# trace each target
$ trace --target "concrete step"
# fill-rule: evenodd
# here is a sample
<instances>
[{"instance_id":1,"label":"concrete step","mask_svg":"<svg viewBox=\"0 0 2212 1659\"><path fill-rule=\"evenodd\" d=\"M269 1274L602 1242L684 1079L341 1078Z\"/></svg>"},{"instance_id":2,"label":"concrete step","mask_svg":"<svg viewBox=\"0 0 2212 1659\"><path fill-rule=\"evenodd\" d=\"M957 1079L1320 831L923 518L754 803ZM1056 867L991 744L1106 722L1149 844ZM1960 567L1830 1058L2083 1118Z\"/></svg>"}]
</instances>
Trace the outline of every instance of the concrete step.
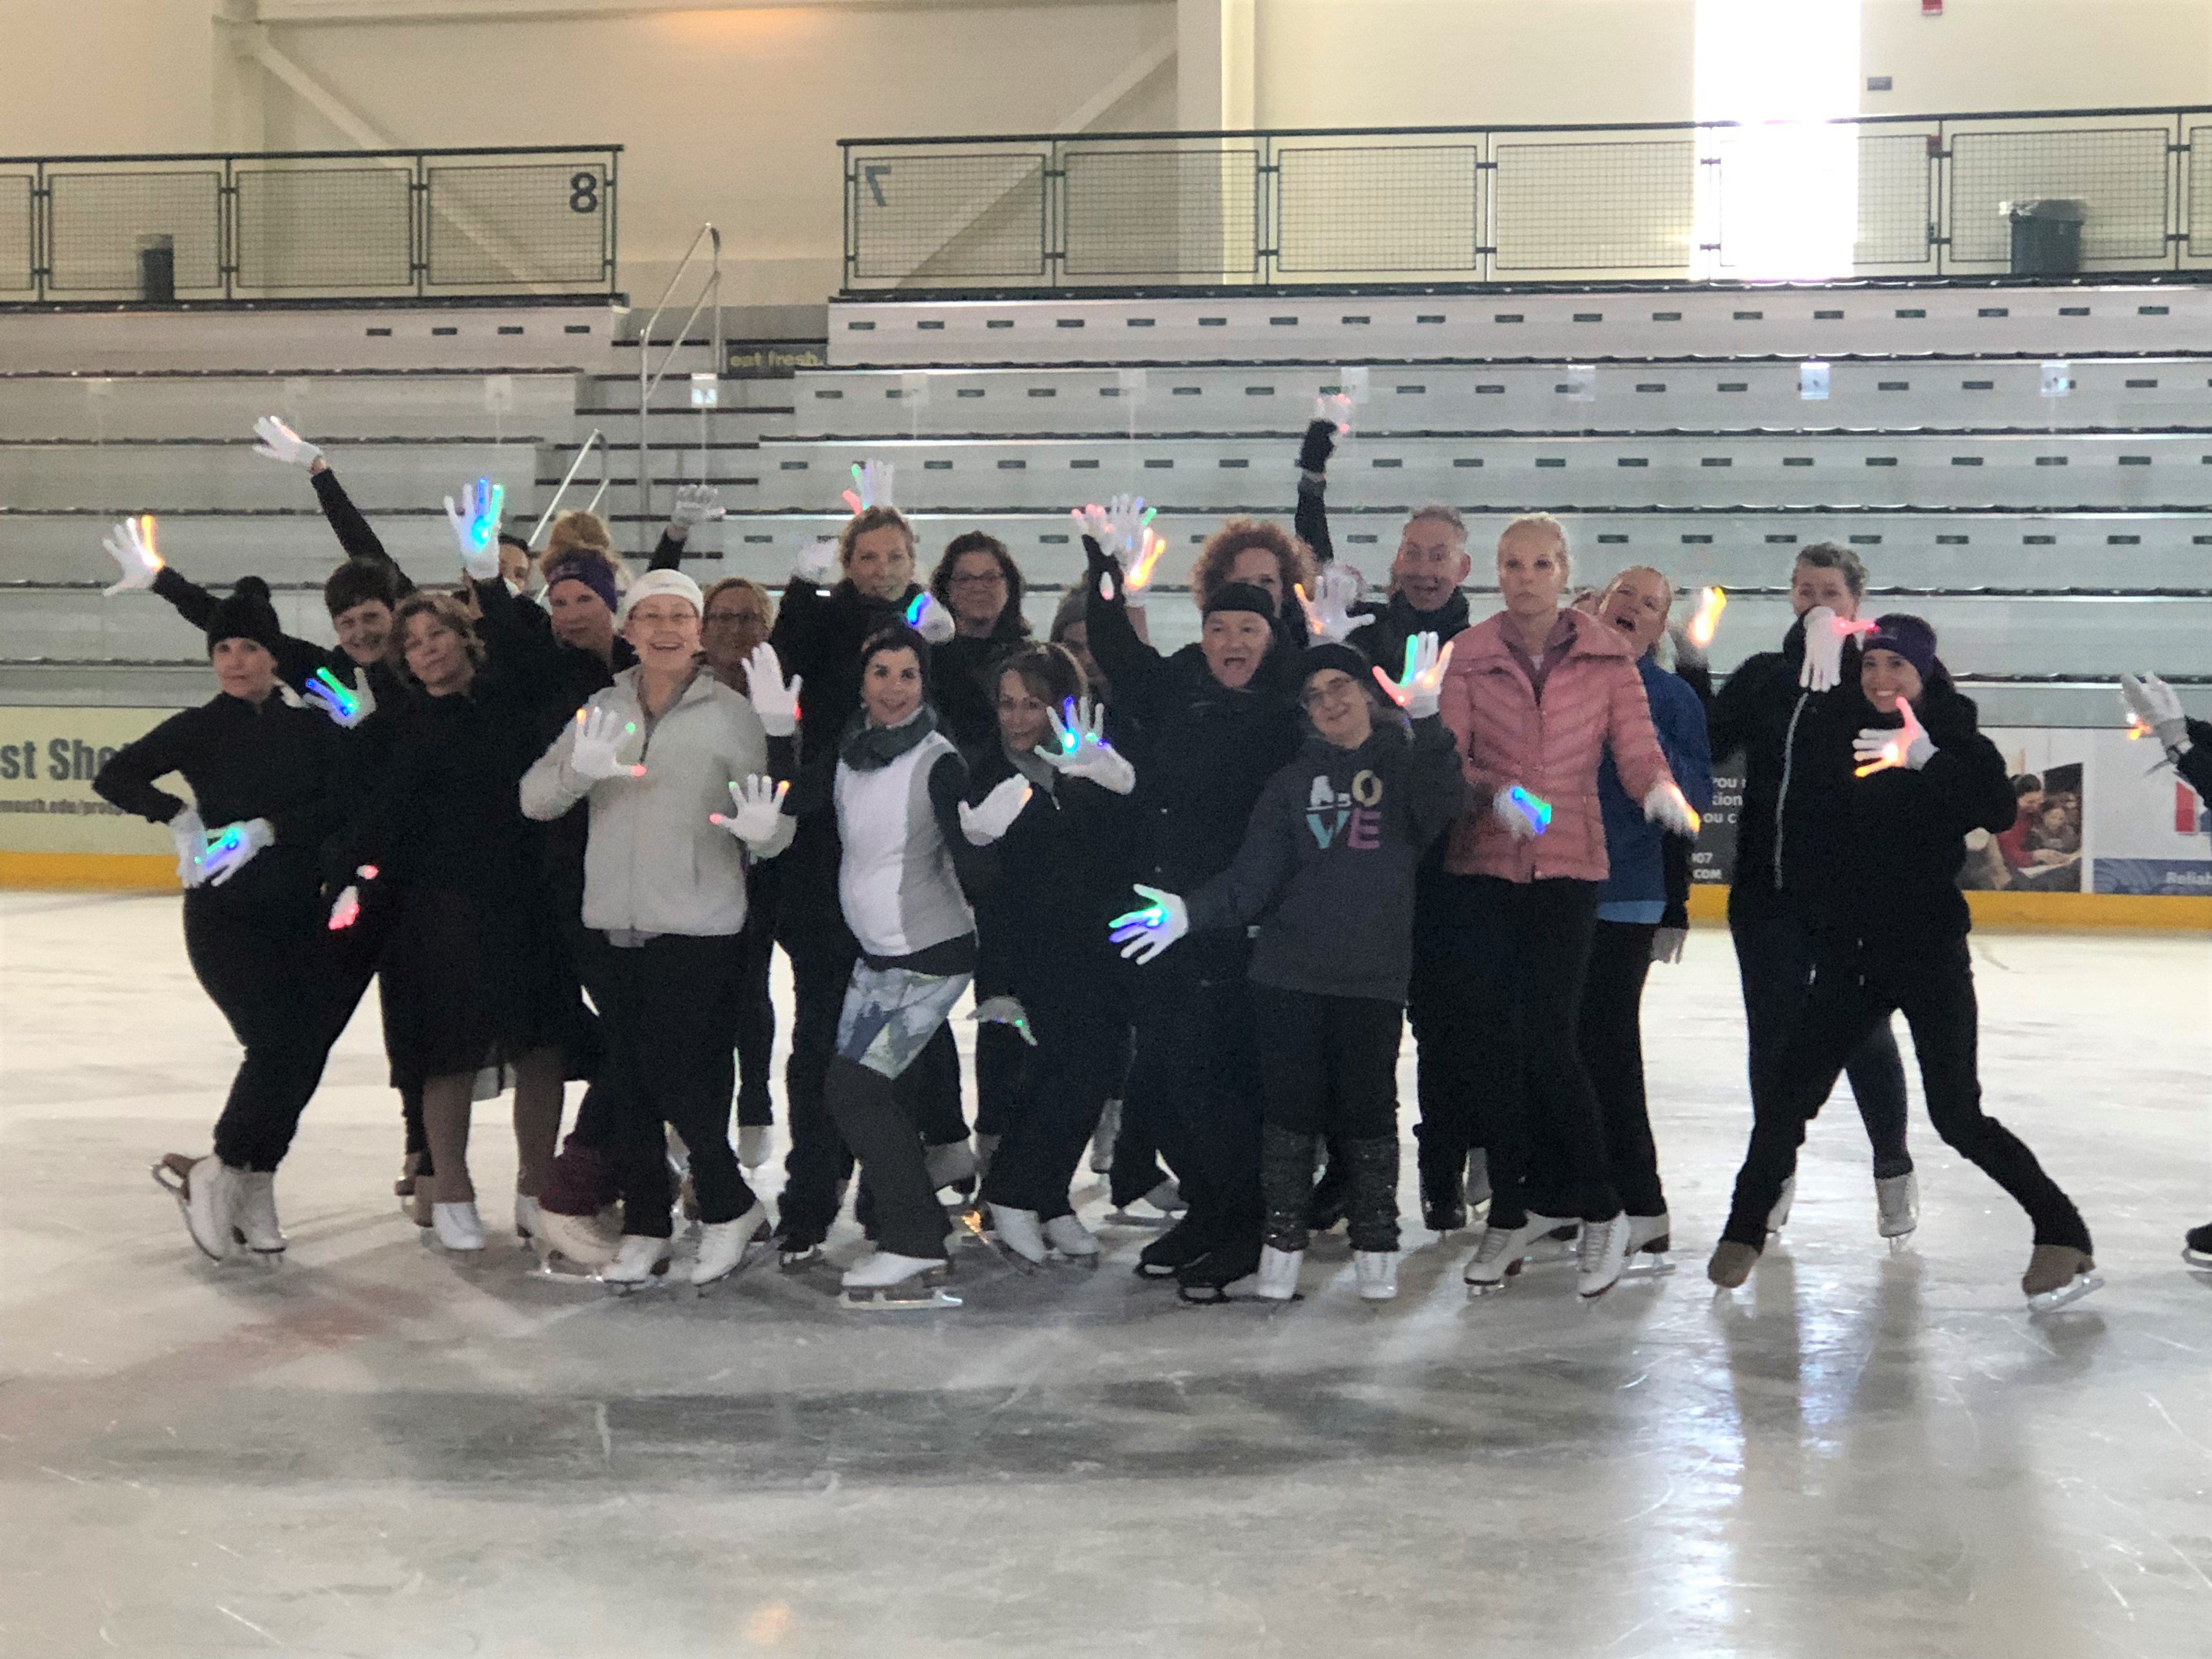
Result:
<instances>
[{"instance_id":1,"label":"concrete step","mask_svg":"<svg viewBox=\"0 0 2212 1659\"><path fill-rule=\"evenodd\" d=\"M558 369L594 372L612 368L615 313L604 300L576 304L470 305L412 304L387 307L306 307L260 305L155 311L116 307L0 313L0 365L15 373L40 371L70 374L181 369L290 374L337 370L431 370L493 372Z\"/></svg>"},{"instance_id":2,"label":"concrete step","mask_svg":"<svg viewBox=\"0 0 2212 1659\"><path fill-rule=\"evenodd\" d=\"M193 508L224 510L288 509L313 504L312 490L301 471L256 456L251 441L185 440L170 442L123 441L101 444L0 443L0 503L23 508L83 508L112 514ZM438 503L467 481L485 475L523 492L542 469L537 445L523 440L500 444L483 435L448 440L351 443L332 464L363 513Z\"/></svg>"},{"instance_id":3,"label":"concrete step","mask_svg":"<svg viewBox=\"0 0 2212 1659\"><path fill-rule=\"evenodd\" d=\"M557 372L490 375L415 372L230 375L160 373L111 376L0 374L0 440L100 440L246 439L260 416L274 415L326 450L352 439L444 438L459 434L502 434L515 441L555 441L574 436L578 376Z\"/></svg>"}]
</instances>

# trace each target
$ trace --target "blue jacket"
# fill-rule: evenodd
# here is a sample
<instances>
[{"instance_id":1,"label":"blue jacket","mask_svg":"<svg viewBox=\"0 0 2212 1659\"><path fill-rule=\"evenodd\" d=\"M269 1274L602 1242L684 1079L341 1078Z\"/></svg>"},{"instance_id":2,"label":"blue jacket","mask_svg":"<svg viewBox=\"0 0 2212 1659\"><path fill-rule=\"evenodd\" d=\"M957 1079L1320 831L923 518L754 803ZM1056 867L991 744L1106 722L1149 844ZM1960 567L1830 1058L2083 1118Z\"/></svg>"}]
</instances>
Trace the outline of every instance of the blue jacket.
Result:
<instances>
[{"instance_id":1,"label":"blue jacket","mask_svg":"<svg viewBox=\"0 0 2212 1659\"><path fill-rule=\"evenodd\" d=\"M1644 817L1641 803L1628 797L1608 750L1600 763L1598 789L1609 870L1599 892L1599 916L1609 921L1657 922L1666 896L1662 848L1666 831ZM1657 665L1648 654L1638 663L1656 733L1671 774L1693 808L1702 814L1711 807L1713 787L1705 714L1698 696L1682 679Z\"/></svg>"}]
</instances>

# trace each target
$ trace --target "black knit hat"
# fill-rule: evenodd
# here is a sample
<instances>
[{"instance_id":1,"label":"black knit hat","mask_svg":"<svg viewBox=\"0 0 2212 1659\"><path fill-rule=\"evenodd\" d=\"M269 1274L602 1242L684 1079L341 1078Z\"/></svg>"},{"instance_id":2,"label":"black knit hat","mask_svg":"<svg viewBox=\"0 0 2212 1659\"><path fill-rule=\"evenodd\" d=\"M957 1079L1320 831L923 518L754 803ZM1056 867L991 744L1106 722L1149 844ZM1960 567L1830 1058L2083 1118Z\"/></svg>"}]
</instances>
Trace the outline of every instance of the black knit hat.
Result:
<instances>
[{"instance_id":1,"label":"black knit hat","mask_svg":"<svg viewBox=\"0 0 2212 1659\"><path fill-rule=\"evenodd\" d=\"M324 596L327 611L333 619L360 604L370 601L380 602L389 607L397 605L398 595L391 567L377 561L351 557L332 572L325 583Z\"/></svg>"},{"instance_id":2,"label":"black knit hat","mask_svg":"<svg viewBox=\"0 0 2212 1659\"><path fill-rule=\"evenodd\" d=\"M206 632L207 644L210 657L218 645L227 639L245 638L258 644L275 656L283 634L272 605L267 583L255 575L240 579L228 596L219 602L211 616Z\"/></svg>"},{"instance_id":3,"label":"black knit hat","mask_svg":"<svg viewBox=\"0 0 2212 1659\"><path fill-rule=\"evenodd\" d=\"M1297 673L1301 684L1310 682L1314 674L1328 670L1341 671L1362 686L1373 684L1369 662L1359 652L1344 643L1323 641L1315 642L1297 657Z\"/></svg>"},{"instance_id":4,"label":"black knit hat","mask_svg":"<svg viewBox=\"0 0 2212 1659\"><path fill-rule=\"evenodd\" d=\"M1204 604L1203 614L1208 616L1218 611L1248 611L1257 615L1271 623L1276 618L1278 607L1265 590L1250 584L1231 581L1218 588Z\"/></svg>"}]
</instances>

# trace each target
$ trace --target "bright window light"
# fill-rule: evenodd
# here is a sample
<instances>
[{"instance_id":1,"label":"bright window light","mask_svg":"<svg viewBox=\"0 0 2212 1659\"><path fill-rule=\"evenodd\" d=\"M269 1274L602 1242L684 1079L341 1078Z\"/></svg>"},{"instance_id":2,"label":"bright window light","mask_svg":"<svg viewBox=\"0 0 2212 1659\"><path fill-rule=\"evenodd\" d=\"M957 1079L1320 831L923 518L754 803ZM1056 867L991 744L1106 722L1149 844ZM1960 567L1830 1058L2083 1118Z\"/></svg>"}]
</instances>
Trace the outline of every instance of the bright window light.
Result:
<instances>
[{"instance_id":1,"label":"bright window light","mask_svg":"<svg viewBox=\"0 0 2212 1659\"><path fill-rule=\"evenodd\" d=\"M1742 122L1741 127L1707 131L1702 139L1702 155L1718 162L1698 167L1696 277L1742 280L1808 280L1849 275L1852 269L1857 204L1857 129L1824 124L1856 113L1860 65L1860 0L1697 0L1694 111L1697 120Z\"/></svg>"}]
</instances>

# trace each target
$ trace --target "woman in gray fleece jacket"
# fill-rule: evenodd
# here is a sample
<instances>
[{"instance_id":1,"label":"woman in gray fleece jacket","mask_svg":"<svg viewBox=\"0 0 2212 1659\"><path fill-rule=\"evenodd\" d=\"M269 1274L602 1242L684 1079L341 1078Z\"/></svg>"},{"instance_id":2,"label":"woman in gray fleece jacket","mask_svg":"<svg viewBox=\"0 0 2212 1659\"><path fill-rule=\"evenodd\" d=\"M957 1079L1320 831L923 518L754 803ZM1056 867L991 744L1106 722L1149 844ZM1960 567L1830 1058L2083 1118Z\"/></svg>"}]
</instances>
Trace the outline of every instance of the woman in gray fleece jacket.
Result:
<instances>
[{"instance_id":1,"label":"woman in gray fleece jacket","mask_svg":"<svg viewBox=\"0 0 2212 1659\"><path fill-rule=\"evenodd\" d=\"M607 1034L606 1075L622 1104L623 1145L609 1149L623 1199L623 1236L611 1255L588 1218L545 1215L548 1237L567 1255L602 1264L599 1276L615 1285L640 1285L667 1269L673 1223L662 1125L673 1127L689 1150L703 1231L691 1281L702 1285L728 1275L769 1235L765 1208L744 1181L727 1135L738 995L733 938L746 921L746 859L781 852L793 832L769 782L769 729L757 703L785 735L791 730L788 691L770 664L750 697L730 690L698 664L702 605L696 583L679 572L657 571L637 581L624 594L619 623L639 660L586 704L520 782L521 808L529 817L550 821L587 798L591 819L581 918L592 935L583 974Z\"/></svg>"}]
</instances>

